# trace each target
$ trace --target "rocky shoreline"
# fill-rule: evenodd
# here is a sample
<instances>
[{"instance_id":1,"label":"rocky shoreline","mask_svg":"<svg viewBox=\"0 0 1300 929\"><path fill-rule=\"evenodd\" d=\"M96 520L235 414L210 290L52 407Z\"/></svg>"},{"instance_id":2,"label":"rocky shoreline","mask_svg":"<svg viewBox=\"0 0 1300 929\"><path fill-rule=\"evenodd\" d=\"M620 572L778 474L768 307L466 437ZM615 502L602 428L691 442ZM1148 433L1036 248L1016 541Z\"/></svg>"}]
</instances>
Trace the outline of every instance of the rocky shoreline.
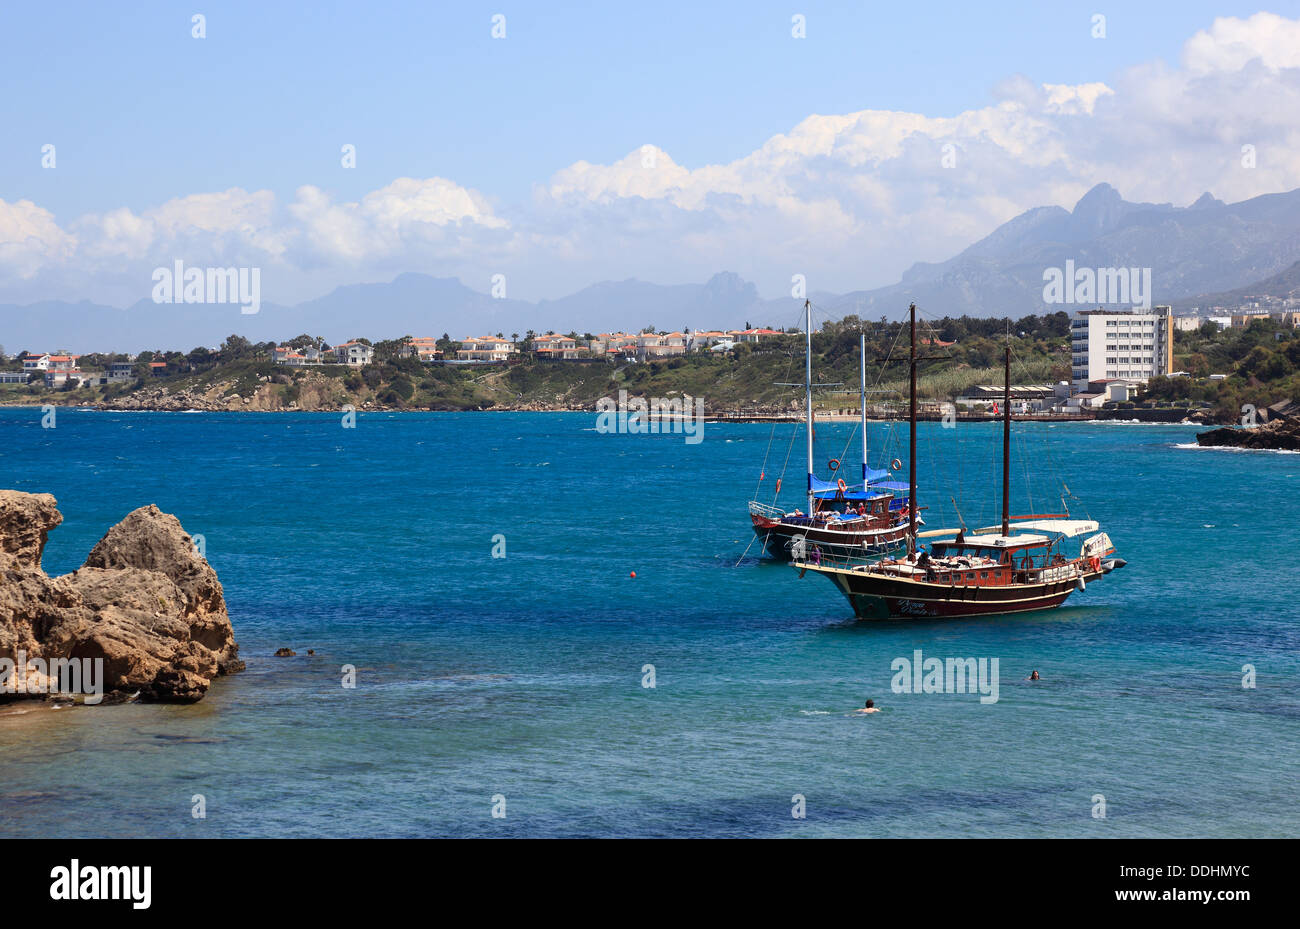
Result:
<instances>
[{"instance_id":1,"label":"rocky shoreline","mask_svg":"<svg viewBox=\"0 0 1300 929\"><path fill-rule=\"evenodd\" d=\"M0 505L0 669L7 669L0 684L0 701L35 699L96 704L137 699L148 702L192 703L202 699L214 678L243 670L219 579L176 518L151 505L134 510L106 533L77 571L52 578L40 566L48 534L63 521L53 495L1 490ZM67 690L52 669L73 664L98 669L95 698L89 688Z\"/></svg>"},{"instance_id":2,"label":"rocky shoreline","mask_svg":"<svg viewBox=\"0 0 1300 929\"><path fill-rule=\"evenodd\" d=\"M1196 438L1201 447L1232 447L1246 449L1300 451L1300 419L1278 419L1261 426L1251 428L1225 427L1198 434Z\"/></svg>"}]
</instances>

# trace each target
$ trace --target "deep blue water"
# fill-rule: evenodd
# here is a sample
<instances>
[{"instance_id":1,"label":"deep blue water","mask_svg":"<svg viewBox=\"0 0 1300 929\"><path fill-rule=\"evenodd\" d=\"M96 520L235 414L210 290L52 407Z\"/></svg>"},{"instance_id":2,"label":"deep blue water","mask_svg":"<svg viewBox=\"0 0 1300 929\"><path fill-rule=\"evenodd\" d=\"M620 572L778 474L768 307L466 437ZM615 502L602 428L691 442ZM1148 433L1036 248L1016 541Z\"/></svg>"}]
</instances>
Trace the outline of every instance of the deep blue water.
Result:
<instances>
[{"instance_id":1,"label":"deep blue water","mask_svg":"<svg viewBox=\"0 0 1300 929\"><path fill-rule=\"evenodd\" d=\"M204 539L222 583L248 672L218 681L203 702L186 708L133 705L0 715L0 836L475 836L1300 836L1297 777L1300 744L1299 455L1189 449L1193 427L1102 424L1016 425L1015 512L1058 510L1061 477L1077 497L1070 510L1100 520L1129 565L1049 613L955 621L860 623L827 581L756 559L745 509L769 448L768 489L790 449L789 427L709 425L697 446L677 436L598 435L586 414L366 414L349 430L332 414L126 414L59 411L56 430L42 429L37 409L0 409L0 487L56 494L66 522L51 535L44 566L51 575L74 570L106 529L135 507L154 502ZM971 526L997 519L996 426L922 426L921 496L931 527L952 522L951 493ZM934 657L998 657L1001 699L985 706L972 694L892 694L890 662L920 649ZM820 426L818 460L841 455L852 426ZM802 439L794 441L783 501L794 505L801 478ZM885 459L899 453L898 438L879 425L871 433ZM870 718L850 714L869 695L884 709ZM1257 668L1258 687L1242 689L1242 665ZM357 688L341 687L343 664L357 667ZM806 819L791 818L793 794L806 797ZM207 819L191 817L193 795L206 797ZM1107 818L1093 818L1093 795L1105 795ZM496 533L506 536L506 558L491 557ZM490 816L496 794L506 797L505 819ZM656 688L641 687L645 664L655 666ZM277 646L295 647L299 658L272 658Z\"/></svg>"}]
</instances>

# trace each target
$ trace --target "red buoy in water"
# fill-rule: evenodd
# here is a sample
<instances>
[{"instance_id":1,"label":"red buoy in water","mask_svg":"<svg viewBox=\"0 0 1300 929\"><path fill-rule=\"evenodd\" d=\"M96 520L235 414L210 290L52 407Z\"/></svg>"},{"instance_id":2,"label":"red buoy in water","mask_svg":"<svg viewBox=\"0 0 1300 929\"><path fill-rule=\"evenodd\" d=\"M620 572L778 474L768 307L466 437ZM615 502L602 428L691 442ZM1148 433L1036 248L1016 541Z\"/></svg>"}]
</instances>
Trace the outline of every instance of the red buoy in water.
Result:
<instances>
[{"instance_id":1,"label":"red buoy in water","mask_svg":"<svg viewBox=\"0 0 1300 929\"><path fill-rule=\"evenodd\" d=\"M631 571L630 574L630 578L635 579L637 575L635 571Z\"/></svg>"}]
</instances>

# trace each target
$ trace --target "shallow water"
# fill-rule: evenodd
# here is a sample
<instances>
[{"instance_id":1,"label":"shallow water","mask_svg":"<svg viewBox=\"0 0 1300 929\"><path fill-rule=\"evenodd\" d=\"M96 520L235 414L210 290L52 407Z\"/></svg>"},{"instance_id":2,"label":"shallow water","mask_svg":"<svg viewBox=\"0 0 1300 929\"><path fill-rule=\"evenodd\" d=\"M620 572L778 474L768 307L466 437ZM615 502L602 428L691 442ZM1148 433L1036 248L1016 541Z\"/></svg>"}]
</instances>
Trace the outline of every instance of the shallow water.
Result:
<instances>
[{"instance_id":1,"label":"shallow water","mask_svg":"<svg viewBox=\"0 0 1300 929\"><path fill-rule=\"evenodd\" d=\"M795 505L803 445L788 426L709 424L698 446L678 436L599 435L587 414L363 414L346 430L337 415L59 412L56 430L41 429L39 410L0 409L0 486L56 494L66 522L51 535L44 566L52 574L74 570L106 529L134 507L154 502L200 535L223 583L247 672L222 680L194 707L0 708L0 836L474 835L927 836L1239 836L1300 834L1296 797L1300 720L1300 566L1290 549L1300 523L1300 456L1191 449L1195 427L1084 423L1015 425L1014 512L1058 510L1061 476L1077 496L1070 511L1100 520L1129 566L1074 595L1064 609L1023 617L861 624L829 582L757 560L745 511L767 453L765 497L790 450L783 502ZM952 493L970 526L997 521L1000 439L996 426L922 424L921 496L929 526L952 525ZM1000 700L984 706L974 694L893 694L891 662L918 649L933 657L998 657ZM818 458L856 460L850 424L820 426ZM898 455L904 431L873 425L873 465ZM884 710L867 718L852 713L870 695ZM1258 688L1241 688L1243 664L1256 666ZM341 687L343 665L356 666L357 688ZM806 819L791 818L793 795L805 797ZM1107 818L1093 818L1094 794L1105 795ZM206 799L206 819L191 816L195 794ZM505 535L506 558L492 558L495 535ZM492 818L495 795L505 796L506 817ZM655 666L656 687L641 686L646 664ZM271 657L287 644L298 658Z\"/></svg>"}]
</instances>

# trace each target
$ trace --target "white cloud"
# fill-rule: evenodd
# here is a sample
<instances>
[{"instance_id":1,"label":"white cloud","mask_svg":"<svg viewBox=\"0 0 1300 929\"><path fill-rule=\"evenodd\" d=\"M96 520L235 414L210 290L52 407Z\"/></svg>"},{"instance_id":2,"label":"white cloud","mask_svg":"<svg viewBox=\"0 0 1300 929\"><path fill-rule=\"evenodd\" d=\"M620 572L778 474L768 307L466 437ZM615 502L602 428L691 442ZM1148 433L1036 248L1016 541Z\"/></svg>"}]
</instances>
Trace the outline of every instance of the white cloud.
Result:
<instances>
[{"instance_id":1,"label":"white cloud","mask_svg":"<svg viewBox=\"0 0 1300 929\"><path fill-rule=\"evenodd\" d=\"M1273 13L1261 12L1246 19L1230 18L1217 18L1209 30L1199 32L1186 42L1183 52L1184 67L1191 72L1236 71L1257 60L1268 69L1300 68L1300 21L1286 19Z\"/></svg>"},{"instance_id":2,"label":"white cloud","mask_svg":"<svg viewBox=\"0 0 1300 929\"><path fill-rule=\"evenodd\" d=\"M427 179L400 178L385 187L367 194L360 202L335 203L327 193L313 186L302 186L289 210L308 249L317 257L352 262L400 256L413 248L452 242L458 232L476 227L486 230L506 229L509 223L495 216L483 196L445 179L436 177Z\"/></svg>"},{"instance_id":3,"label":"white cloud","mask_svg":"<svg viewBox=\"0 0 1300 929\"><path fill-rule=\"evenodd\" d=\"M20 200L12 204L0 199L0 280L7 278L30 279L45 266L67 260L74 254L76 242L74 237L66 233L59 227L51 213L28 200Z\"/></svg>"},{"instance_id":4,"label":"white cloud","mask_svg":"<svg viewBox=\"0 0 1300 929\"><path fill-rule=\"evenodd\" d=\"M155 253L187 258L190 250L199 252L198 258L253 256L276 257L284 252L287 232L275 226L275 196L269 191L247 192L236 187L223 192L196 194L170 200L138 215L123 207L101 214L89 214L78 219L73 225L82 244L81 255L89 261L144 259Z\"/></svg>"}]
</instances>

